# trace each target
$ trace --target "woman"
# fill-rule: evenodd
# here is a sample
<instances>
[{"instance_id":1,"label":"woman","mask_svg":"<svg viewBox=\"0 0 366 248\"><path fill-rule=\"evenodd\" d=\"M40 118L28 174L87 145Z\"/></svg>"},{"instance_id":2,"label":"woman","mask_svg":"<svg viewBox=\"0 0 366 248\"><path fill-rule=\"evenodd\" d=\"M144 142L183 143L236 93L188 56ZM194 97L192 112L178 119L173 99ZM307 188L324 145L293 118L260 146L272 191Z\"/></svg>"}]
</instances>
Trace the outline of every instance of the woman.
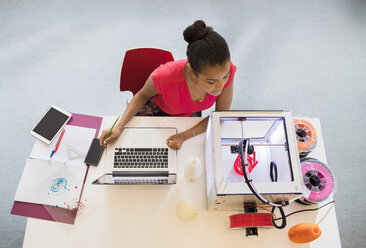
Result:
<instances>
[{"instance_id":1,"label":"woman","mask_svg":"<svg viewBox=\"0 0 366 248\"><path fill-rule=\"evenodd\" d=\"M133 116L138 115L179 116L196 116L201 111L210 108L216 101L216 111L229 110L232 102L233 90L233 80L236 68L230 61L230 53L226 41L210 27L206 25L203 21L200 20L195 22L184 30L183 34L184 38L188 43L187 52L187 59L170 62L162 65L152 72L142 89L134 95L132 99L118 124L113 129L109 137L104 141L104 145L112 141L120 135L124 127ZM184 141L193 137L206 131L208 122L208 116L196 125L185 131L169 137L166 142L171 149L180 149ZM109 130L105 129L100 136L100 145L109 131Z\"/></svg>"}]
</instances>

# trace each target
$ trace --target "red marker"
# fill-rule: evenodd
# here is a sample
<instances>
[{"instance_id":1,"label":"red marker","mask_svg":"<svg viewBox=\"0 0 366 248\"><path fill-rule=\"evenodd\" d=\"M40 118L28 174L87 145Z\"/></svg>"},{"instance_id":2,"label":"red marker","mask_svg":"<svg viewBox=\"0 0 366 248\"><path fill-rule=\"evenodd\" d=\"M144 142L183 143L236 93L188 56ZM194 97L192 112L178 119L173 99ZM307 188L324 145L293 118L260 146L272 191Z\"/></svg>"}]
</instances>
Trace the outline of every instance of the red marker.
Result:
<instances>
[{"instance_id":1,"label":"red marker","mask_svg":"<svg viewBox=\"0 0 366 248\"><path fill-rule=\"evenodd\" d=\"M57 142L55 147L50 156L51 159L53 155L57 150L59 146L63 136L65 132L65 129L64 129L59 138Z\"/></svg>"}]
</instances>

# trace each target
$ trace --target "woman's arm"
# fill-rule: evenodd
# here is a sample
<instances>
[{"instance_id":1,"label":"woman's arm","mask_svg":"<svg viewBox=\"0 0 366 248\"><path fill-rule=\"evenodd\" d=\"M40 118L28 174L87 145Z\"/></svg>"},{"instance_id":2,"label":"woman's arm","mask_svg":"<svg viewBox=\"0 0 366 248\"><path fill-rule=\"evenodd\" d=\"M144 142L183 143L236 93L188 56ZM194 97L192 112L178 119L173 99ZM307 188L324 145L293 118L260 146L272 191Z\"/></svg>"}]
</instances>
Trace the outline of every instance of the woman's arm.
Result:
<instances>
[{"instance_id":1,"label":"woman's arm","mask_svg":"<svg viewBox=\"0 0 366 248\"><path fill-rule=\"evenodd\" d=\"M173 149L180 149L184 141L185 141L199 134L206 132L209 118L209 116L208 116L202 120L197 124L191 128L187 130L176 135L174 135L168 138L166 142L169 147ZM231 105L233 96L233 85L234 81L232 79L232 81L222 92L218 97L216 101L215 111L219 111L226 110L230 110Z\"/></svg>"},{"instance_id":2,"label":"woman's arm","mask_svg":"<svg viewBox=\"0 0 366 248\"><path fill-rule=\"evenodd\" d=\"M152 73L147 80L145 84L142 89L141 89L135 94L131 100L117 125L114 127L110 135L104 142L104 144L109 143L120 135L124 127L130 120L141 108L150 98L158 94L154 86L152 79ZM103 145L103 140L109 131L109 129L105 129L102 133L99 139L100 139L100 145Z\"/></svg>"}]
</instances>

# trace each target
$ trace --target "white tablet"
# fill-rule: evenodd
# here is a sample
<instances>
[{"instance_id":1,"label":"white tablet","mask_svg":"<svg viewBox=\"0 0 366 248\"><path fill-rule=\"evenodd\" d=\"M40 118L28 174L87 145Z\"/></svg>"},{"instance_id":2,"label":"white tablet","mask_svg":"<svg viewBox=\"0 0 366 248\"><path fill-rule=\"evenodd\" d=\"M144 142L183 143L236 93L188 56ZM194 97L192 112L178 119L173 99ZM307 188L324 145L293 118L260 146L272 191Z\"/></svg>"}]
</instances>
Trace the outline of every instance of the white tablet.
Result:
<instances>
[{"instance_id":1,"label":"white tablet","mask_svg":"<svg viewBox=\"0 0 366 248\"><path fill-rule=\"evenodd\" d=\"M54 105L52 105L31 131L30 134L39 139L47 144L50 144L60 131L66 124L69 120L71 118L72 114Z\"/></svg>"}]
</instances>

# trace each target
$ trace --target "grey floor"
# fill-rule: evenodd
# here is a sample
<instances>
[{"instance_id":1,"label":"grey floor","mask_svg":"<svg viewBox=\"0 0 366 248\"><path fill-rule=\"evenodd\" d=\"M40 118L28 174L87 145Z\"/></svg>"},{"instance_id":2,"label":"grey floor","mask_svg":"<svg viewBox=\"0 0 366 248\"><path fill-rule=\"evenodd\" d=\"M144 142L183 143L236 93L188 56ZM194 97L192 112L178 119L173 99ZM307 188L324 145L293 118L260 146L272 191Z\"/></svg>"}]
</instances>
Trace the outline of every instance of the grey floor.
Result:
<instances>
[{"instance_id":1,"label":"grey floor","mask_svg":"<svg viewBox=\"0 0 366 248\"><path fill-rule=\"evenodd\" d=\"M119 78L122 58L125 50L134 47L161 47L172 51L176 59L185 58L186 44L182 37L182 30L196 19L203 19L225 37L230 47L233 61L238 67L235 79L235 91L232 109L283 109L292 111L294 115L321 118L329 166L336 177L337 187L335 197L339 229L343 247L365 247L366 218L364 213L366 181L365 137L366 81L366 0L339 1L335 0L252 1L244 0L218 1L207 0L165 1L94 1L9 1L1 0L0 5L0 138L1 177L0 196L0 247L22 247L26 218L9 214L25 161L31 150L34 140L28 133L43 111L53 103L70 111L94 115L117 115L122 113L129 94L119 92Z\"/></svg>"}]
</instances>

